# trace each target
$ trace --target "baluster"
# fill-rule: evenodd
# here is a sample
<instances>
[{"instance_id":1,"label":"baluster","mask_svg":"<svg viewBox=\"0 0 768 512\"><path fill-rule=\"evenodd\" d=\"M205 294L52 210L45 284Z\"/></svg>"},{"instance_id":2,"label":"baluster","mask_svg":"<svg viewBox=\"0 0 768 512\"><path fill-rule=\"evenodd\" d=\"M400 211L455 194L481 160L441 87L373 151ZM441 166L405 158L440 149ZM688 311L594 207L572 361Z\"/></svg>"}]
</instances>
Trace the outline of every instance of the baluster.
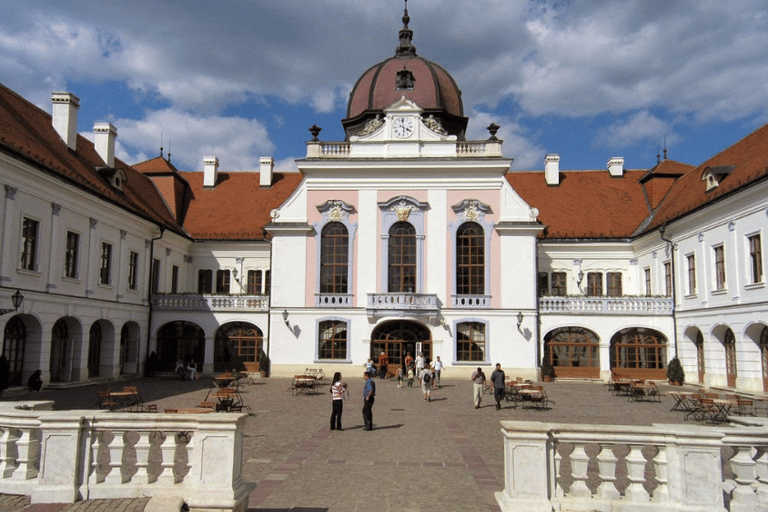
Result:
<instances>
[{"instance_id":1,"label":"baluster","mask_svg":"<svg viewBox=\"0 0 768 512\"><path fill-rule=\"evenodd\" d=\"M760 503L768 503L768 449L765 445L757 447L757 452L755 460L756 464L756 474L758 482L757 487L757 493Z\"/></svg>"},{"instance_id":2,"label":"baluster","mask_svg":"<svg viewBox=\"0 0 768 512\"><path fill-rule=\"evenodd\" d=\"M732 500L731 505L733 510L735 504L747 506L747 508L735 507L740 510L752 509L758 502L758 498L752 486L756 481L756 464L752 457L752 447L748 445L733 446L736 452L729 462L731 466L737 486L732 492Z\"/></svg>"},{"instance_id":3,"label":"baluster","mask_svg":"<svg viewBox=\"0 0 768 512\"><path fill-rule=\"evenodd\" d=\"M558 449L558 446L554 446L554 452L555 480L556 486L555 491L555 495L560 498L564 497L564 489L561 477L560 471L563 458Z\"/></svg>"},{"instance_id":4,"label":"baluster","mask_svg":"<svg viewBox=\"0 0 768 512\"><path fill-rule=\"evenodd\" d=\"M587 476L587 469L589 461L589 457L585 451L586 442L574 442L574 448L570 455L572 478L574 480L570 487L569 496L576 498L583 497L591 497L591 492L586 484Z\"/></svg>"},{"instance_id":5,"label":"baluster","mask_svg":"<svg viewBox=\"0 0 768 512\"><path fill-rule=\"evenodd\" d=\"M134 447L136 456L136 465L137 471L132 479L132 483L145 484L149 484L148 463L149 453L151 445L149 437L150 437L150 431L138 431L139 438Z\"/></svg>"},{"instance_id":6,"label":"baluster","mask_svg":"<svg viewBox=\"0 0 768 512\"><path fill-rule=\"evenodd\" d=\"M106 444L105 441L106 432L93 430L91 431L90 448L91 456L89 482L90 485L96 485L104 480L100 479L98 473L100 448Z\"/></svg>"},{"instance_id":7,"label":"baluster","mask_svg":"<svg viewBox=\"0 0 768 512\"><path fill-rule=\"evenodd\" d=\"M191 469L194 461L194 451L197 447L196 448L196 444L197 437L193 431L190 435L187 436L188 440L185 446L186 453L187 457L186 459L187 463L187 468ZM201 467L197 469L200 471ZM189 474L189 472L186 473Z\"/></svg>"},{"instance_id":8,"label":"baluster","mask_svg":"<svg viewBox=\"0 0 768 512\"><path fill-rule=\"evenodd\" d=\"M160 448L162 458L161 465L161 469L157 479L158 484L166 485L171 485L175 484L175 477L173 473L177 440L175 433L170 433L166 434L160 433L163 438Z\"/></svg>"},{"instance_id":9,"label":"baluster","mask_svg":"<svg viewBox=\"0 0 768 512\"><path fill-rule=\"evenodd\" d=\"M602 443L600 446L601 449L597 456L599 472L601 483L597 490L597 495L604 500L616 500L620 499L620 494L615 485L616 480L616 467L617 459L612 450L612 444Z\"/></svg>"},{"instance_id":10,"label":"baluster","mask_svg":"<svg viewBox=\"0 0 768 512\"><path fill-rule=\"evenodd\" d=\"M20 436L16 442L17 452L17 458L16 460L17 468L12 477L14 479L25 480L34 478L38 475L39 459L39 453L40 443L37 430L31 427L25 427L20 429Z\"/></svg>"},{"instance_id":11,"label":"baluster","mask_svg":"<svg viewBox=\"0 0 768 512\"><path fill-rule=\"evenodd\" d=\"M659 485L653 492L653 501L660 502L670 502L668 484L668 470L667 449L665 445L659 445L657 456L653 459L656 476L656 479Z\"/></svg>"},{"instance_id":12,"label":"baluster","mask_svg":"<svg viewBox=\"0 0 768 512\"><path fill-rule=\"evenodd\" d=\"M625 492L627 499L631 501L649 501L650 496L643 486L646 461L642 454L643 445L630 445L630 452L625 458L627 466L627 477L630 483Z\"/></svg>"},{"instance_id":13,"label":"baluster","mask_svg":"<svg viewBox=\"0 0 768 512\"><path fill-rule=\"evenodd\" d=\"M116 430L112 432L114 437L108 446L110 460L109 461L109 468L104 480L104 483L109 484L121 484L125 482L125 480L122 474L122 461L125 445L125 441L124 437L125 431Z\"/></svg>"},{"instance_id":14,"label":"baluster","mask_svg":"<svg viewBox=\"0 0 768 512\"><path fill-rule=\"evenodd\" d=\"M7 478L11 476L17 467L16 460L16 448L15 444L18 437L11 431L14 429L8 428L4 428L2 434L0 437L0 478Z\"/></svg>"}]
</instances>

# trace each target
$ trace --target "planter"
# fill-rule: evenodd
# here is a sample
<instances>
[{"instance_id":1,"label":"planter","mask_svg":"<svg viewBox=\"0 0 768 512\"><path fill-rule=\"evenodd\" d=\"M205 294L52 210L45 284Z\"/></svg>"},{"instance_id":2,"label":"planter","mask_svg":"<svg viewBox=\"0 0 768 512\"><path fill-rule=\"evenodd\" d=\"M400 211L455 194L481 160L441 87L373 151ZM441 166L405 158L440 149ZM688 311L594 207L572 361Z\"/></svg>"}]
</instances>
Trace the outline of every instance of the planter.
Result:
<instances>
[{"instance_id":1,"label":"planter","mask_svg":"<svg viewBox=\"0 0 768 512\"><path fill-rule=\"evenodd\" d=\"M265 371L261 371L259 372L260 374L260 378L267 378L267 372Z\"/></svg>"},{"instance_id":2,"label":"planter","mask_svg":"<svg viewBox=\"0 0 768 512\"><path fill-rule=\"evenodd\" d=\"M671 385L676 386L680 386L683 384L679 381L671 381L670 379L669 384Z\"/></svg>"},{"instance_id":3,"label":"planter","mask_svg":"<svg viewBox=\"0 0 768 512\"><path fill-rule=\"evenodd\" d=\"M543 375L543 382L544 382L548 383L553 381L553 377L545 375L544 377Z\"/></svg>"}]
</instances>

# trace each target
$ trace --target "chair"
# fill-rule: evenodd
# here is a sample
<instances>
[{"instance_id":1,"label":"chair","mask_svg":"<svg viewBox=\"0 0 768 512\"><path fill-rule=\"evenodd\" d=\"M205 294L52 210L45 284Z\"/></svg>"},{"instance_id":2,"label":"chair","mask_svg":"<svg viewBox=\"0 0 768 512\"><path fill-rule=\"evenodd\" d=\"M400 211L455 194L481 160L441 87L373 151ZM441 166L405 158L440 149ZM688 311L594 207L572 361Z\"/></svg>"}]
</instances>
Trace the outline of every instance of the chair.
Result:
<instances>
[{"instance_id":1,"label":"chair","mask_svg":"<svg viewBox=\"0 0 768 512\"><path fill-rule=\"evenodd\" d=\"M215 410L216 408L216 402L210 401L201 401L198 407L202 409L211 409Z\"/></svg>"},{"instance_id":2,"label":"chair","mask_svg":"<svg viewBox=\"0 0 768 512\"><path fill-rule=\"evenodd\" d=\"M109 391L98 391L98 404L100 409L108 409L113 410L117 405L117 401L112 398Z\"/></svg>"},{"instance_id":3,"label":"chair","mask_svg":"<svg viewBox=\"0 0 768 512\"><path fill-rule=\"evenodd\" d=\"M740 415L746 415L755 416L754 406L754 402L753 400L740 397L736 396L736 402L737 406L736 409L735 414Z\"/></svg>"},{"instance_id":4,"label":"chair","mask_svg":"<svg viewBox=\"0 0 768 512\"><path fill-rule=\"evenodd\" d=\"M523 407L527 403L529 408L534 408L539 410L548 409L550 401L546 393L546 392L542 386L535 386L530 389L529 397L530 395L530 400L523 402Z\"/></svg>"}]
</instances>

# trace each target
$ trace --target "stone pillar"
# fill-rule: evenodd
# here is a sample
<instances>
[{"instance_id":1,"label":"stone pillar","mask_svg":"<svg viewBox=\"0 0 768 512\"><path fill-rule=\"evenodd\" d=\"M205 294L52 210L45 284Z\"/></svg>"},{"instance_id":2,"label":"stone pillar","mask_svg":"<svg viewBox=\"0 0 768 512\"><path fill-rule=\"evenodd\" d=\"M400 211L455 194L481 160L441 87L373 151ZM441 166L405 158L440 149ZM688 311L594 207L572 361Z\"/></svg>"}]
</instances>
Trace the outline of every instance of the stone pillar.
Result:
<instances>
[{"instance_id":1,"label":"stone pillar","mask_svg":"<svg viewBox=\"0 0 768 512\"><path fill-rule=\"evenodd\" d=\"M554 464L553 449L548 433L549 424L530 422L513 422L501 421L504 441L505 490L494 494L502 511L509 512L520 510L531 512L550 512L552 508L550 498L554 481L553 468Z\"/></svg>"},{"instance_id":2,"label":"stone pillar","mask_svg":"<svg viewBox=\"0 0 768 512\"><path fill-rule=\"evenodd\" d=\"M40 417L40 429L43 434L39 468L38 484L33 489L31 495L31 503L73 503L79 500L78 479L82 472L81 466L84 459L82 451L81 434L85 420L80 414L63 413L49 413Z\"/></svg>"}]
</instances>

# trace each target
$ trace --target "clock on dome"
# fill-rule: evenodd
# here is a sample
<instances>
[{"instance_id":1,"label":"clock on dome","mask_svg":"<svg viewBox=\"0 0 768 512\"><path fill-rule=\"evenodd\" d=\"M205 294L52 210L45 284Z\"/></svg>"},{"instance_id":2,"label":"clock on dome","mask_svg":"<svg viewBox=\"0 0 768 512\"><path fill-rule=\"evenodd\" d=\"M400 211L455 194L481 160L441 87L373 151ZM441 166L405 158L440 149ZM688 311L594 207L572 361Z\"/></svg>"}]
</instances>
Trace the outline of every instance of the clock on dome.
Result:
<instances>
[{"instance_id":1,"label":"clock on dome","mask_svg":"<svg viewBox=\"0 0 768 512\"><path fill-rule=\"evenodd\" d=\"M415 129L415 125L413 119L409 117L396 117L393 122L393 132L396 137L401 138L406 138L413 134Z\"/></svg>"}]
</instances>

